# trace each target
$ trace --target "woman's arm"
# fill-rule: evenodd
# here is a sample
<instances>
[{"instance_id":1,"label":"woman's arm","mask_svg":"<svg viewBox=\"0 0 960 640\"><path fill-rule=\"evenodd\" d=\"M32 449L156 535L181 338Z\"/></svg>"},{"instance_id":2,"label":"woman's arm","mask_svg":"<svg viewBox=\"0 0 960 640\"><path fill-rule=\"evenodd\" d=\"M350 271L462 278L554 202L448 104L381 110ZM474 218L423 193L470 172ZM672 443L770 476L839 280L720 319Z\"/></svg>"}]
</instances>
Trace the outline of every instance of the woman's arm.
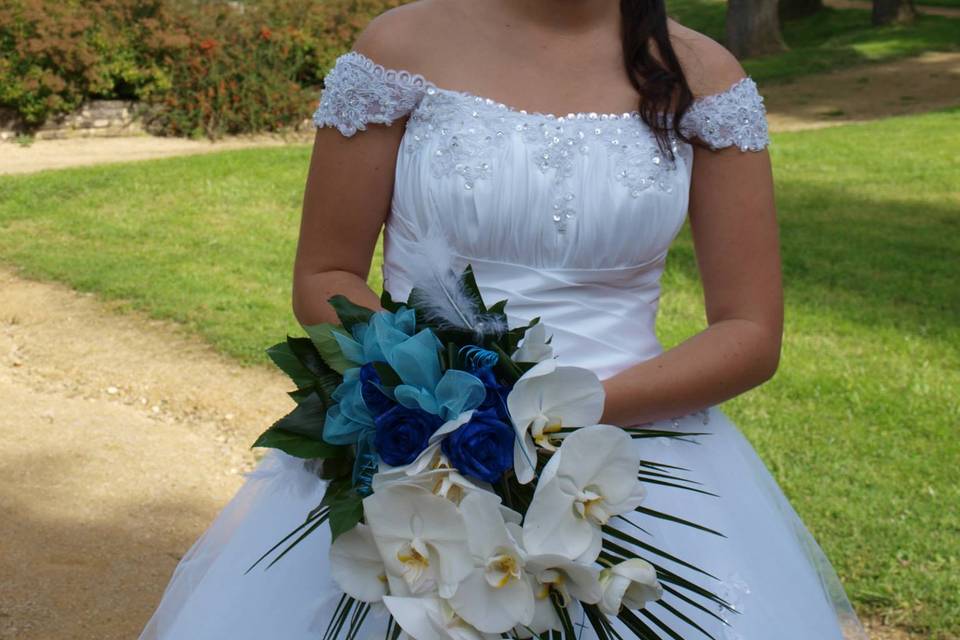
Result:
<instances>
[{"instance_id":1,"label":"woman's arm","mask_svg":"<svg viewBox=\"0 0 960 640\"><path fill-rule=\"evenodd\" d=\"M406 115L393 120L390 125L367 123L365 129L347 137L332 126L317 129L305 190L300 230L293 275L293 310L298 321L304 326L323 322L339 322L327 299L337 294L344 295L356 303L376 310L380 309L379 297L366 283L376 242L391 205L398 149L403 135L406 119ZM406 11L393 10L381 15L370 23L356 40L353 49L376 60L408 62L410 47L406 44L413 21ZM367 94L374 88L365 86Z\"/></svg>"},{"instance_id":2,"label":"woman's arm","mask_svg":"<svg viewBox=\"0 0 960 640\"><path fill-rule=\"evenodd\" d=\"M698 265L704 289L708 328L660 355L628 369L604 381L607 397L602 422L630 426L689 413L731 398L769 379L778 367L783 323L783 305L778 233L771 166L768 151L744 152L733 146L715 152L695 146L689 215ZM743 74L738 62L727 63L728 71L717 78L715 86L725 86Z\"/></svg>"},{"instance_id":3,"label":"woman's arm","mask_svg":"<svg viewBox=\"0 0 960 640\"><path fill-rule=\"evenodd\" d=\"M380 309L379 298L366 284L372 257L380 230L390 210L397 150L403 131L401 123L390 125L369 125L368 130L347 138L331 127L317 129L305 191L300 230L293 275L293 310L301 325L338 321L327 299L341 293L359 305Z\"/></svg>"}]
</instances>

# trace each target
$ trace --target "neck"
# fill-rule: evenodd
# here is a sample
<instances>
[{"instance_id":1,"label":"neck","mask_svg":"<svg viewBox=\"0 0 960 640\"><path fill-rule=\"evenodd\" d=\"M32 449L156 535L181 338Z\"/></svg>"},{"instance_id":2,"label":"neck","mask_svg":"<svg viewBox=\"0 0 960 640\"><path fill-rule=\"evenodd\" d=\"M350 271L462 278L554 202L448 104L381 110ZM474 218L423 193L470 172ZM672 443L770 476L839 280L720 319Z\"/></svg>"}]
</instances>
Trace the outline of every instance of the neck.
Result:
<instances>
[{"instance_id":1,"label":"neck","mask_svg":"<svg viewBox=\"0 0 960 640\"><path fill-rule=\"evenodd\" d=\"M611 21L619 21L620 9L618 0L500 0L504 13L546 29L554 31L580 32L609 25Z\"/></svg>"}]
</instances>

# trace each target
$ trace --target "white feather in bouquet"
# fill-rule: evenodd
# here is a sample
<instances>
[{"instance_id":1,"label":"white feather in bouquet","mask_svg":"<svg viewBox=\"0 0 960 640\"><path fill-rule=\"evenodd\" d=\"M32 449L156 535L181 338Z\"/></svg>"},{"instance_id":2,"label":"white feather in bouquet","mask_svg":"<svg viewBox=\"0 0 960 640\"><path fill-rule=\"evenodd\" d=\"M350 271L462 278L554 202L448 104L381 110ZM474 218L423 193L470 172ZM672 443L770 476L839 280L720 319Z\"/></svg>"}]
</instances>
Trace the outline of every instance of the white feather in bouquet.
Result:
<instances>
[{"instance_id":1,"label":"white feather in bouquet","mask_svg":"<svg viewBox=\"0 0 960 640\"><path fill-rule=\"evenodd\" d=\"M421 253L410 257L408 267L412 277L413 288L410 303L418 308L426 322L437 325L441 329L459 329L473 332L478 336L503 334L509 329L503 315L487 313L482 310L482 303L466 284L463 272L457 269L457 260L446 239L434 231L417 242Z\"/></svg>"}]
</instances>

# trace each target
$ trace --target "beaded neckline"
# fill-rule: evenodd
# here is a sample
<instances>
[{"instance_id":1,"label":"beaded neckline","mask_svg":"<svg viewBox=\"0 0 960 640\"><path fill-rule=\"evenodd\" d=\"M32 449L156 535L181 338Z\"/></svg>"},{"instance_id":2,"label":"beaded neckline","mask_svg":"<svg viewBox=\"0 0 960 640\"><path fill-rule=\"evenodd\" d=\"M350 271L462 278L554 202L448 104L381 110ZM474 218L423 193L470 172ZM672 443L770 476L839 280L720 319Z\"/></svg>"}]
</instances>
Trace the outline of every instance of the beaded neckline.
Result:
<instances>
[{"instance_id":1,"label":"beaded neckline","mask_svg":"<svg viewBox=\"0 0 960 640\"><path fill-rule=\"evenodd\" d=\"M444 88L429 80L422 74L401 70L388 68L376 62L364 54L352 49L341 57L346 58L352 58L377 77L394 79L404 84L424 89L427 94L441 93L486 104L510 113L538 118L560 121L574 119L639 119L640 115L638 110L623 113L577 112L561 115L553 113L526 110L471 92Z\"/></svg>"},{"instance_id":2,"label":"beaded neckline","mask_svg":"<svg viewBox=\"0 0 960 640\"><path fill-rule=\"evenodd\" d=\"M431 91L435 93L442 93L469 100L489 106L512 114L557 121L560 122L574 120L623 120L640 119L640 112L636 110L621 113L611 112L604 113L598 112L573 112L563 115L547 112L531 111L512 106L481 95L465 91L443 88L431 83L426 92L431 96Z\"/></svg>"},{"instance_id":3,"label":"beaded neckline","mask_svg":"<svg viewBox=\"0 0 960 640\"><path fill-rule=\"evenodd\" d=\"M562 122L572 120L629 120L642 118L638 110L623 112L573 112L563 115L548 112L530 111L471 92L446 88L439 86L421 74L387 68L358 51L352 50L342 56L354 58L376 76L394 79L409 85L424 89L427 94L442 93L484 104L513 114ZM733 91L740 85L750 80L750 76L745 76L732 84L726 91L695 98L694 103L702 101L707 102L729 92Z\"/></svg>"}]
</instances>

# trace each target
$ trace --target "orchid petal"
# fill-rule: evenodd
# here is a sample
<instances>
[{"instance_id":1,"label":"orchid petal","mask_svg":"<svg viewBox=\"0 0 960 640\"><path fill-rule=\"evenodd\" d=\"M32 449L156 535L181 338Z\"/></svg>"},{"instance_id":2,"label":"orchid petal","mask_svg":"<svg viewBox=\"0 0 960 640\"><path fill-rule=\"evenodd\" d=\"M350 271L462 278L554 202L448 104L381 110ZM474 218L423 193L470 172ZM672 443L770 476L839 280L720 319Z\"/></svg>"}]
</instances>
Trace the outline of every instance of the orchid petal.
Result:
<instances>
[{"instance_id":1,"label":"orchid petal","mask_svg":"<svg viewBox=\"0 0 960 640\"><path fill-rule=\"evenodd\" d=\"M386 580L384 564L375 544L369 527L360 523L356 527L340 535L330 546L330 574L339 587L346 593L359 601L371 603L380 601L386 593Z\"/></svg>"},{"instance_id":2,"label":"orchid petal","mask_svg":"<svg viewBox=\"0 0 960 640\"><path fill-rule=\"evenodd\" d=\"M456 587L474 568L470 555L464 519L453 502L435 495L425 489L410 484L391 484L365 498L363 502L364 512L385 565L388 577L402 577L415 594L435 588L442 597L447 597L455 591Z\"/></svg>"}]
</instances>

